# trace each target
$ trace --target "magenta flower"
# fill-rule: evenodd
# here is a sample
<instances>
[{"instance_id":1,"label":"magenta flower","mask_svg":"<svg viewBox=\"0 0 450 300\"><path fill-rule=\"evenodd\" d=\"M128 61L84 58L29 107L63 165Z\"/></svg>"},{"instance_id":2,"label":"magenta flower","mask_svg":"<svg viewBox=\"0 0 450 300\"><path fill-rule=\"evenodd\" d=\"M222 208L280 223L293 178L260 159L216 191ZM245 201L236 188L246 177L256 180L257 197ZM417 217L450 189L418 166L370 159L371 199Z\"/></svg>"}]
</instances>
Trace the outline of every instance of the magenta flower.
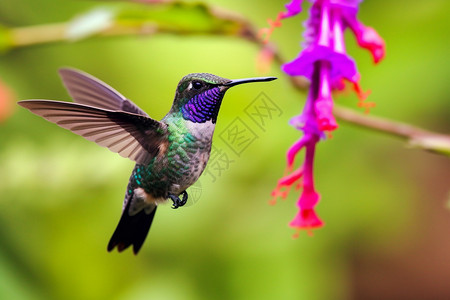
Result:
<instances>
[{"instance_id":1,"label":"magenta flower","mask_svg":"<svg viewBox=\"0 0 450 300\"><path fill-rule=\"evenodd\" d=\"M367 108L373 107L372 103L363 102L368 95L362 91L359 82L361 77L354 61L346 52L344 40L344 30L349 27L355 35L359 45L371 52L375 63L379 62L385 55L385 47L384 42L374 29L365 26L356 18L361 0L310 0L311 4L309 19L305 22L304 45L304 50L292 61L283 65L282 70L290 76L304 76L311 82L307 99L302 114L291 119L290 124L303 132L302 138L292 145L287 152L287 164L286 175L278 181L277 187L273 190L271 204L275 204L278 197L286 198L293 185L302 191L297 203L299 209L298 213L289 224L298 230L305 229L309 231L324 225L314 210L320 199L319 193L314 189L313 166L316 143L325 138L325 132L335 130L338 126L333 115L333 104L332 91L343 87L343 82L347 81L352 84L360 99L359 106ZM282 19L294 16L301 12L302 0L293 0L285 5L287 12L281 12L275 21L269 20L271 27L262 32L270 35L275 27L280 27ZM305 158L302 165L294 171L294 162L296 156L301 149L305 149Z\"/></svg>"}]
</instances>

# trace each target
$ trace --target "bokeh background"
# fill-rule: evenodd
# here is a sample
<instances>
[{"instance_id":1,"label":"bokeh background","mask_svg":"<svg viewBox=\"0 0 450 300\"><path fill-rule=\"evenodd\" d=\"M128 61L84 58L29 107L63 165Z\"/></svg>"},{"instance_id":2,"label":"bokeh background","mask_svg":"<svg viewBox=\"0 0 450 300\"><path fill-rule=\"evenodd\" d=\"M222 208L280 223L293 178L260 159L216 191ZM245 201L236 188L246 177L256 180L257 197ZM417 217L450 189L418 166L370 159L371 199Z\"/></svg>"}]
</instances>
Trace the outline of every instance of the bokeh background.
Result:
<instances>
[{"instance_id":1,"label":"bokeh background","mask_svg":"<svg viewBox=\"0 0 450 300\"><path fill-rule=\"evenodd\" d=\"M322 198L317 211L327 225L309 237L304 233L294 240L288 222L295 216L298 193L292 193L286 201L269 207L270 193L284 169L286 150L301 134L287 124L289 119L301 111L305 96L291 87L288 79L274 63L269 73L280 78L276 82L242 86L228 92L219 115L214 142L233 162L214 180L205 173L195 188L199 196L195 203L175 211L167 205L159 209L150 233L139 255L135 257L131 251L106 253L106 245L119 219L126 184L134 163L50 123L15 105L16 100L35 98L70 100L56 73L61 66L75 67L97 76L131 99L156 119L161 119L170 108L176 85L181 77L192 72L208 72L231 78L257 76L256 59L259 49L253 44L235 37L159 35L88 39L14 49L0 54L0 79L14 95L2 98L4 114L0 124L0 299L450 299L450 212L448 206L450 165L447 157L408 147L402 140L342 122L332 138L319 143L315 167L317 186ZM359 16L364 23L377 29L387 43L387 57L380 65L374 66L368 53L358 48L352 36L346 35L348 51L358 62L363 88L373 91L369 99L378 104L371 114L417 125L438 132L449 132L450 24L448 20L450 2L445 0L415 1L367 1L362 2ZM1 0L0 5L0 23L7 28L64 22L97 6L125 5L103 1ZM284 1L261 1L215 0L208 3L238 12L259 27L283 9ZM288 60L299 53L304 15L284 21L283 27L276 30L272 40ZM236 155L219 136L238 117L251 128L257 137L240 155ZM283 111L269 120L264 128L257 127L244 111L262 92ZM356 97L350 93L336 97L337 103L358 110Z\"/></svg>"}]
</instances>

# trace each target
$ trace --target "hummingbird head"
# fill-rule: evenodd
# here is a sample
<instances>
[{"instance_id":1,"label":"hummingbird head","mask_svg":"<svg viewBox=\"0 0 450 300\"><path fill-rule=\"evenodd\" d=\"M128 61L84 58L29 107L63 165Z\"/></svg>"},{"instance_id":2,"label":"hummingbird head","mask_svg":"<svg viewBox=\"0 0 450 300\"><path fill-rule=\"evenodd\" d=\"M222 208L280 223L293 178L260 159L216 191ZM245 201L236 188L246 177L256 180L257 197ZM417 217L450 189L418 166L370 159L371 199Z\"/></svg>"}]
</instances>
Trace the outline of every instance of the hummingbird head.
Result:
<instances>
[{"instance_id":1,"label":"hummingbird head","mask_svg":"<svg viewBox=\"0 0 450 300\"><path fill-rule=\"evenodd\" d=\"M276 79L275 77L266 77L231 80L207 73L192 73L182 78L177 87L175 98L171 112L180 112L185 120L191 121L195 123L203 123L211 120L213 124L216 123L217 117L224 94L230 87L244 83L263 81L270 81Z\"/></svg>"}]
</instances>

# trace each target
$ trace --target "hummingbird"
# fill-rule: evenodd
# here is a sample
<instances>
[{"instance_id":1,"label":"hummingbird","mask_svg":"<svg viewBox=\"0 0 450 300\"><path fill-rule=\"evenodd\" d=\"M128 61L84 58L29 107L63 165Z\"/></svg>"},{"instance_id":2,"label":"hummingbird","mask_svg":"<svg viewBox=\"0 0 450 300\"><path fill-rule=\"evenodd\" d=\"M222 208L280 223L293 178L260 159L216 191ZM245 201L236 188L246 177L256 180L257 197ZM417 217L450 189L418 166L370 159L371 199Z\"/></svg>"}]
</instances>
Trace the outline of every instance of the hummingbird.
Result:
<instances>
[{"instance_id":1,"label":"hummingbird","mask_svg":"<svg viewBox=\"0 0 450 300\"><path fill-rule=\"evenodd\" d=\"M132 171L126 190L120 220L107 246L108 253L116 247L121 252L132 245L134 254L139 252L147 236L155 215L157 206L171 200L173 209L183 206L188 200L186 189L196 182L204 170L209 159L214 131L219 111L225 92L231 87L245 83L271 81L276 77L265 77L231 80L207 73L194 73L184 76L178 84L171 109L160 121L153 119L133 102L105 83L91 75L72 68L61 68L59 73L65 86L74 102L47 100L20 100L18 104L36 114L95 143L134 161L136 165Z\"/></svg>"}]
</instances>

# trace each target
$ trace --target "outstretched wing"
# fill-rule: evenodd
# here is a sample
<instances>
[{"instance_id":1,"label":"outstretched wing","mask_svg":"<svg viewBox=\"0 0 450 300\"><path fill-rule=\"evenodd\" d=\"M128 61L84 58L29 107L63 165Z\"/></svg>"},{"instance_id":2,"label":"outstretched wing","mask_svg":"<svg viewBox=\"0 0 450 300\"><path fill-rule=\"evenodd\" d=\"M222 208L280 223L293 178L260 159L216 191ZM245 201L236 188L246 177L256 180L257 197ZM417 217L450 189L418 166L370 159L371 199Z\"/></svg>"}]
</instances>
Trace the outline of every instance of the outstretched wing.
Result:
<instances>
[{"instance_id":1,"label":"outstretched wing","mask_svg":"<svg viewBox=\"0 0 450 300\"><path fill-rule=\"evenodd\" d=\"M88 105L69 102L46 100L26 100L18 102L18 104L28 109L35 114L40 116L48 120L85 138L111 150L140 164L148 164L152 158L159 154L161 144L167 144L167 125L152 119L147 116L121 111L116 111L93 107Z\"/></svg>"},{"instance_id":2,"label":"outstretched wing","mask_svg":"<svg viewBox=\"0 0 450 300\"><path fill-rule=\"evenodd\" d=\"M59 72L64 84L70 95L73 98L74 102L91 106L115 111L119 110L141 115L147 116L147 114L135 104L126 98L116 90L100 80L88 74L78 70L69 68L61 68Z\"/></svg>"}]
</instances>

